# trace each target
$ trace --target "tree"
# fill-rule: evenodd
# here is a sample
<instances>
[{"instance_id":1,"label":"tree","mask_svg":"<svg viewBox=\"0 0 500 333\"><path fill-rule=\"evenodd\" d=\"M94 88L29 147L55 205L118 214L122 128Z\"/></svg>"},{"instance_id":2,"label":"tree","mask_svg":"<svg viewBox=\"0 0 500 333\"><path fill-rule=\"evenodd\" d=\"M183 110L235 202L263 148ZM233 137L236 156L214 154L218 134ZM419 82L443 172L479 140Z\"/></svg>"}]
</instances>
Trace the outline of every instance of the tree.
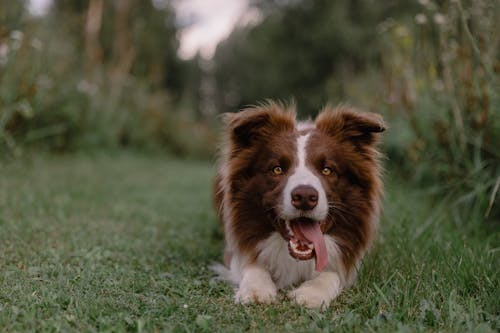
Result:
<instances>
[{"instance_id":1,"label":"tree","mask_svg":"<svg viewBox=\"0 0 500 333\"><path fill-rule=\"evenodd\" d=\"M380 47L376 34L376 25L392 13L411 12L411 7L404 9L397 7L390 2L383 3L366 0L339 0L335 1L319 0L269 1L256 0L252 2L264 15L263 21L255 26L239 27L218 47L215 58L217 65L216 71L220 108L224 110L254 103L265 98L296 99L299 109L308 114L313 113L333 95L342 98L343 93L341 84L332 91L332 87L327 84L329 79L343 76L364 71L380 57Z\"/></svg>"}]
</instances>

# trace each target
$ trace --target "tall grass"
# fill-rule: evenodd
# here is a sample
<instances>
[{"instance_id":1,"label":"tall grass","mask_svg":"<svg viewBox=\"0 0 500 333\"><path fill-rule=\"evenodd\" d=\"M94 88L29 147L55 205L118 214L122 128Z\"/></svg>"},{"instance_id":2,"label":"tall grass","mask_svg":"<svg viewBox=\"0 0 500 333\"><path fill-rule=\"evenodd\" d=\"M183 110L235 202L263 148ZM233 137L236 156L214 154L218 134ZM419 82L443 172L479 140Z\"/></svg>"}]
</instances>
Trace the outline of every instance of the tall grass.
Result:
<instances>
[{"instance_id":1,"label":"tall grass","mask_svg":"<svg viewBox=\"0 0 500 333\"><path fill-rule=\"evenodd\" d=\"M452 202L453 214L458 225L464 223L474 214L494 220L499 220L498 188L500 184L500 151L497 146L500 141L500 88L498 80L499 62L499 4L495 1L480 0L462 1L458 0L446 2L439 6L431 0L420 0L421 12L416 15L412 24L386 20L379 28L385 39L387 49L383 64L390 108L388 112L395 131L387 145L391 155L408 175L421 184L430 184L431 193L447 198Z\"/></svg>"}]
</instances>

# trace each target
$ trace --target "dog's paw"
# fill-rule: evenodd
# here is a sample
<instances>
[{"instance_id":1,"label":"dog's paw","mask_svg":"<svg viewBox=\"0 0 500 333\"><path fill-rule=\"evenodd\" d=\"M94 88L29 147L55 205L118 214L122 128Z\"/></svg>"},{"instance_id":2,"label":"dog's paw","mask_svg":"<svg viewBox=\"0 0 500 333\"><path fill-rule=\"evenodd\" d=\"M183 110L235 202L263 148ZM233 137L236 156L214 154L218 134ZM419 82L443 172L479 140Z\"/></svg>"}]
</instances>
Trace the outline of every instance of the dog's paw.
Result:
<instances>
[{"instance_id":1,"label":"dog's paw","mask_svg":"<svg viewBox=\"0 0 500 333\"><path fill-rule=\"evenodd\" d=\"M239 288L235 296L235 301L242 304L261 303L269 304L275 302L277 294L277 289L268 271L257 265L252 265L245 268L243 273L243 277L240 283Z\"/></svg>"},{"instance_id":2,"label":"dog's paw","mask_svg":"<svg viewBox=\"0 0 500 333\"><path fill-rule=\"evenodd\" d=\"M331 301L331 297L323 290L320 289L313 285L303 285L297 289L291 290L288 294L288 298L289 298L298 304L305 306L309 308L324 308L328 307Z\"/></svg>"},{"instance_id":3,"label":"dog's paw","mask_svg":"<svg viewBox=\"0 0 500 333\"><path fill-rule=\"evenodd\" d=\"M267 304L271 304L275 302L277 297L277 289L273 286L264 286L258 287L249 287L241 288L236 292L235 299L236 303L244 304L261 303Z\"/></svg>"},{"instance_id":4,"label":"dog's paw","mask_svg":"<svg viewBox=\"0 0 500 333\"><path fill-rule=\"evenodd\" d=\"M288 297L298 304L311 308L317 308L326 309L330 303L341 291L341 286L338 274L334 272L323 272L314 279L304 282L301 286L296 289L292 290L288 293Z\"/></svg>"}]
</instances>

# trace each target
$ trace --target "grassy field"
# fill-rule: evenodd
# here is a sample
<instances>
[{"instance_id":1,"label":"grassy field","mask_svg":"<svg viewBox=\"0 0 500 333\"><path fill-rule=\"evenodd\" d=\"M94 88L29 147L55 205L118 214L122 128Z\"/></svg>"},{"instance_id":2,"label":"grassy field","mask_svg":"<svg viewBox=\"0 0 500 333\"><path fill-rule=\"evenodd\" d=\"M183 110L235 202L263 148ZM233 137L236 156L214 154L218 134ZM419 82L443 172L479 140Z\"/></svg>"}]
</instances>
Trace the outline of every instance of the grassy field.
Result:
<instances>
[{"instance_id":1,"label":"grassy field","mask_svg":"<svg viewBox=\"0 0 500 333\"><path fill-rule=\"evenodd\" d=\"M4 163L0 168L0 331L132 331L200 332L205 331L322 332L337 331L352 332L387 331L410 332L430 331L461 332L492 332L500 330L499 229L473 220L465 226L457 226L447 215L447 207L428 200L425 193L402 185L386 176L388 182L381 236L372 253L365 261L356 286L343 293L324 313L292 305L288 300L273 306L241 306L232 303L232 287L222 282L211 281L212 274L206 266L221 258L223 240L211 207L210 189L213 170L210 163L180 161L163 157L152 157L133 154L56 157L38 156L21 161Z\"/></svg>"}]
</instances>

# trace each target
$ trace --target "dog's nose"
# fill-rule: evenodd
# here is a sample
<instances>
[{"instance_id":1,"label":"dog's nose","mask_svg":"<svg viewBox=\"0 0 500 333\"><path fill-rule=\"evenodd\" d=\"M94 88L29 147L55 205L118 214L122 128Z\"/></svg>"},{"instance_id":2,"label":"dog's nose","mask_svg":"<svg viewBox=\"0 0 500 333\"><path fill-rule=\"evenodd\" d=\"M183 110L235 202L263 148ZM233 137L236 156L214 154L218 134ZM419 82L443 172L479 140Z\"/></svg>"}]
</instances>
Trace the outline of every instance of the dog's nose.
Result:
<instances>
[{"instance_id":1,"label":"dog's nose","mask_svg":"<svg viewBox=\"0 0 500 333\"><path fill-rule=\"evenodd\" d=\"M293 190L291 194L292 205L296 208L302 210L311 210L316 207L318 200L318 191L311 186L307 185L300 185Z\"/></svg>"}]
</instances>

